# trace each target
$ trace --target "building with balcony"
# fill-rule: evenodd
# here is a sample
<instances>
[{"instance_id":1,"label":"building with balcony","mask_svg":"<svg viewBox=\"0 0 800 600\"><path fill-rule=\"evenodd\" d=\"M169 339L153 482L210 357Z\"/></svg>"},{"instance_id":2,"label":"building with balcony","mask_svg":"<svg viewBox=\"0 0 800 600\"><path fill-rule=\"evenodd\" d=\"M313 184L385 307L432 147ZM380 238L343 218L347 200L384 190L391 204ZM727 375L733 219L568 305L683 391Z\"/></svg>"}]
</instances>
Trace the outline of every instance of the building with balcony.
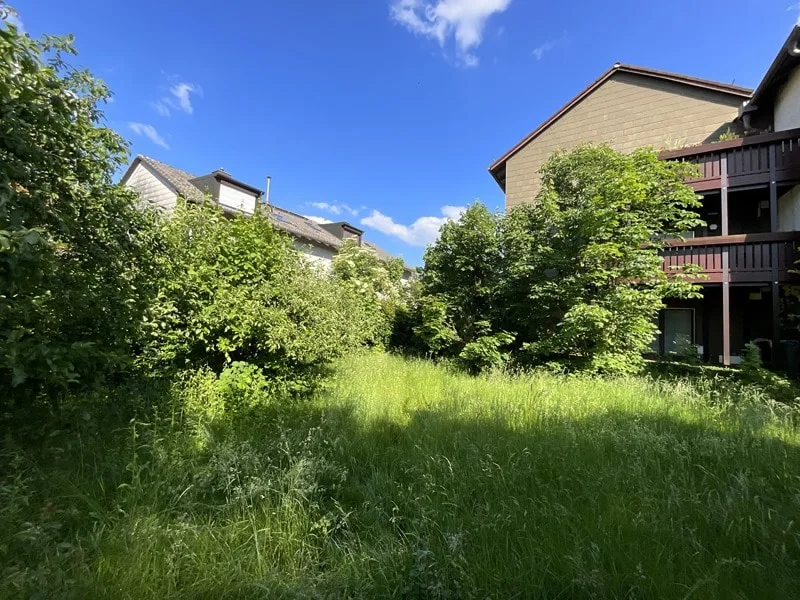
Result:
<instances>
[{"instance_id":1,"label":"building with balcony","mask_svg":"<svg viewBox=\"0 0 800 600\"><path fill-rule=\"evenodd\" d=\"M662 265L668 272L678 265L697 264L703 270L701 299L668 302L659 319L660 334L653 344L654 353L669 354L684 338L697 345L707 363L736 364L746 343L758 344L765 362L787 367L788 348L800 335L800 276L794 272L800 243L800 26L795 26L756 90L660 71L617 64L491 165L490 172L506 194L506 208L534 201L539 189L538 171L553 151L585 142L605 142L621 152L648 145L661 150L661 159L687 161L698 165L699 176L687 182L703 198L701 217L707 222L704 227L668 244Z\"/></svg>"}]
</instances>

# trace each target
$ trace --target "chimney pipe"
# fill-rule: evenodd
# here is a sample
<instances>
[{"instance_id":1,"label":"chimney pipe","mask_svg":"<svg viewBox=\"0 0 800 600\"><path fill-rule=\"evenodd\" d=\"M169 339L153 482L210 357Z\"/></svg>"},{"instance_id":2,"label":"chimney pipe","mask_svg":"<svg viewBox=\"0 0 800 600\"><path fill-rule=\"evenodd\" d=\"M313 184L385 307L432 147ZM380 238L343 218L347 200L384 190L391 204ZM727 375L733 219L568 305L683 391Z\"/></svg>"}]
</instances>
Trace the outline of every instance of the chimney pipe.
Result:
<instances>
[{"instance_id":1,"label":"chimney pipe","mask_svg":"<svg viewBox=\"0 0 800 600\"><path fill-rule=\"evenodd\" d=\"M270 198L271 180L271 176L267 176L266 181L266 185L265 202L268 206L270 203Z\"/></svg>"}]
</instances>

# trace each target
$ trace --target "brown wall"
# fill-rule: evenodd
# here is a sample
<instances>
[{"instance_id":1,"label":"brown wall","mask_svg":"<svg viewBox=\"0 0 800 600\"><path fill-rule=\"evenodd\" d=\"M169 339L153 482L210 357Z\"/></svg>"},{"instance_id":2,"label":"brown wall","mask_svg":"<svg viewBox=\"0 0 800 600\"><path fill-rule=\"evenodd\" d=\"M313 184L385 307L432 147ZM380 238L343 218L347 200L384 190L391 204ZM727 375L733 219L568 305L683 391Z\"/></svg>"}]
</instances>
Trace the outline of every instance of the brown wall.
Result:
<instances>
[{"instance_id":1,"label":"brown wall","mask_svg":"<svg viewBox=\"0 0 800 600\"><path fill-rule=\"evenodd\" d=\"M642 146L652 146L657 149L676 148L714 140L728 129L736 116L742 100L738 97L635 74L617 72L609 79L509 159L506 166L506 208L533 201L540 188L539 169L555 150L572 147L582 142L607 142L619 151L631 151Z\"/></svg>"}]
</instances>

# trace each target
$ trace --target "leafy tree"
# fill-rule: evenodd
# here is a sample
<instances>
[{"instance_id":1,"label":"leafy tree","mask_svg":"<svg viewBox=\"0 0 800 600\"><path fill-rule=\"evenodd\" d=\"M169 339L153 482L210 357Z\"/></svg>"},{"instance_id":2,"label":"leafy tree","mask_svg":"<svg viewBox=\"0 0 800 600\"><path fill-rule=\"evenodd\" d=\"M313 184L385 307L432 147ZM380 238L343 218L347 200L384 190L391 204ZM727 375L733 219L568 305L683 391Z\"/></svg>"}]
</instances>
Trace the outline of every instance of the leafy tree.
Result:
<instances>
[{"instance_id":1,"label":"leafy tree","mask_svg":"<svg viewBox=\"0 0 800 600\"><path fill-rule=\"evenodd\" d=\"M181 202L170 217L163 220L159 232L164 248L155 259L159 274L157 300L153 303L147 323L147 340L142 360L149 368L163 370L208 367L218 374L235 362L249 363L257 367L274 382L293 392L303 391L312 385L321 371L334 357L369 340L372 314L364 308L362 296L354 287L341 285L335 279L322 277L304 263L288 237L273 228L267 214L260 211L251 216L227 217L220 208L209 203L198 205Z\"/></svg>"},{"instance_id":2,"label":"leafy tree","mask_svg":"<svg viewBox=\"0 0 800 600\"><path fill-rule=\"evenodd\" d=\"M533 361L564 360L593 371L635 371L656 332L655 318L666 297L689 297L699 293L681 272L668 277L661 269L661 240L698 227L701 222L693 209L701 204L692 190L682 182L693 172L694 166L660 160L652 150L639 150L626 155L603 145L585 145L568 152L556 152L542 169L542 190L533 204L514 208L506 217L502 231L503 270L498 292L502 298L503 326L519 333L519 340Z\"/></svg>"},{"instance_id":3,"label":"leafy tree","mask_svg":"<svg viewBox=\"0 0 800 600\"><path fill-rule=\"evenodd\" d=\"M555 154L543 168L543 187L535 203L513 209L503 216L493 214L480 204L473 205L458 221L443 225L440 239L424 254L423 291L414 328L417 339L433 354L454 356L472 372L502 363L506 356L502 349L514 343L517 360L537 363L556 361L593 371L628 372L637 368L656 331L655 318L666 297L688 297L699 293L683 271L668 276L661 270L661 240L694 228L701 223L694 210L700 203L691 189L683 183L695 168L690 165L660 161L651 149L622 154L606 146L589 145Z\"/></svg>"},{"instance_id":4,"label":"leafy tree","mask_svg":"<svg viewBox=\"0 0 800 600\"><path fill-rule=\"evenodd\" d=\"M334 258L332 264L334 274L341 281L350 283L358 288L365 294L380 295L385 297L397 295L401 282L404 270L404 265L402 259L398 258L383 260L371 249L360 245L353 239L346 239Z\"/></svg>"},{"instance_id":5,"label":"leafy tree","mask_svg":"<svg viewBox=\"0 0 800 600\"><path fill-rule=\"evenodd\" d=\"M439 329L438 323L452 327L458 340L465 345L485 333L485 322L492 320L496 312L494 303L501 260L498 234L501 217L492 213L483 205L476 202L465 211L457 221L448 221L442 227L438 240L426 250L424 258L425 262L422 279L424 293L439 299L426 307L432 320L425 327ZM434 336L440 344L445 334L441 331L441 335Z\"/></svg>"},{"instance_id":6,"label":"leafy tree","mask_svg":"<svg viewBox=\"0 0 800 600\"><path fill-rule=\"evenodd\" d=\"M111 182L116 169L127 161L127 146L120 136L102 125L103 116L99 105L110 97L106 86L86 71L74 69L65 62L66 55L75 54L70 38L45 37L41 42L21 34L14 26L0 21L0 232L0 376L15 388L15 395L54 392L78 381L88 384L112 370L118 370L128 357L147 298L143 269L148 263L142 236L148 232L148 217L134 208L132 193Z\"/></svg>"}]
</instances>

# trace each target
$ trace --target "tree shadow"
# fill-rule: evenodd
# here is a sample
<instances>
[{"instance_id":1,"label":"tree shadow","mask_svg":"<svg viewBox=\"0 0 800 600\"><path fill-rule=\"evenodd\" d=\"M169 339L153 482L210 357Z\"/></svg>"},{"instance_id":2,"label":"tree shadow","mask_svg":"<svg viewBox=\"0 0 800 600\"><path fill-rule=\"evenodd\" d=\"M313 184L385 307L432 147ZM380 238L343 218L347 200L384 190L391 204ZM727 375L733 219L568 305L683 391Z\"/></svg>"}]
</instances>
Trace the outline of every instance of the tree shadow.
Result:
<instances>
[{"instance_id":1,"label":"tree shadow","mask_svg":"<svg viewBox=\"0 0 800 600\"><path fill-rule=\"evenodd\" d=\"M128 515L154 519L164 531L189 527L198 532L249 519L264 519L290 505L302 534L264 541L258 550L245 530L235 564L218 559L219 576L181 584L198 596L260 597L267 588L272 596L631 598L635 597L670 598L792 597L800 581L800 536L794 526L800 516L800 447L771 435L766 417L759 412L736 423L693 422L673 416L606 411L573 416L551 412L535 415L532 407L468 410L457 401L439 408L418 409L394 419L366 417L355 399L342 405L298 401L255 408L209 428L203 445L188 433L170 437L164 418L123 430L71 473L104 489L89 508L81 498L73 503L73 510L122 515L100 518L125 541L127 552L146 541L143 533L125 530L141 520L126 520ZM164 557L178 573L198 557L179 553ZM254 562L257 551L289 557L263 567ZM84 519L68 525L83 537L98 522ZM64 457L65 472L79 448ZM112 557L124 569L123 554Z\"/></svg>"},{"instance_id":2,"label":"tree shadow","mask_svg":"<svg viewBox=\"0 0 800 600\"><path fill-rule=\"evenodd\" d=\"M697 597L788 597L800 582L800 536L792 530L800 512L796 481L800 473L800 447L767 435L763 414L741 419L735 431L713 423L688 422L672 417L608 411L583 418L549 417L518 424L504 414L460 417L449 410L425 409L411 413L407 423L356 420L351 409L325 415L329 436L342 438L336 461L347 465L348 479L336 499L358 516L355 531L380 528L403 540L409 552L405 583L427 597L440 588L457 597L466 589L482 595L557 597L684 597L693 588Z\"/></svg>"}]
</instances>

